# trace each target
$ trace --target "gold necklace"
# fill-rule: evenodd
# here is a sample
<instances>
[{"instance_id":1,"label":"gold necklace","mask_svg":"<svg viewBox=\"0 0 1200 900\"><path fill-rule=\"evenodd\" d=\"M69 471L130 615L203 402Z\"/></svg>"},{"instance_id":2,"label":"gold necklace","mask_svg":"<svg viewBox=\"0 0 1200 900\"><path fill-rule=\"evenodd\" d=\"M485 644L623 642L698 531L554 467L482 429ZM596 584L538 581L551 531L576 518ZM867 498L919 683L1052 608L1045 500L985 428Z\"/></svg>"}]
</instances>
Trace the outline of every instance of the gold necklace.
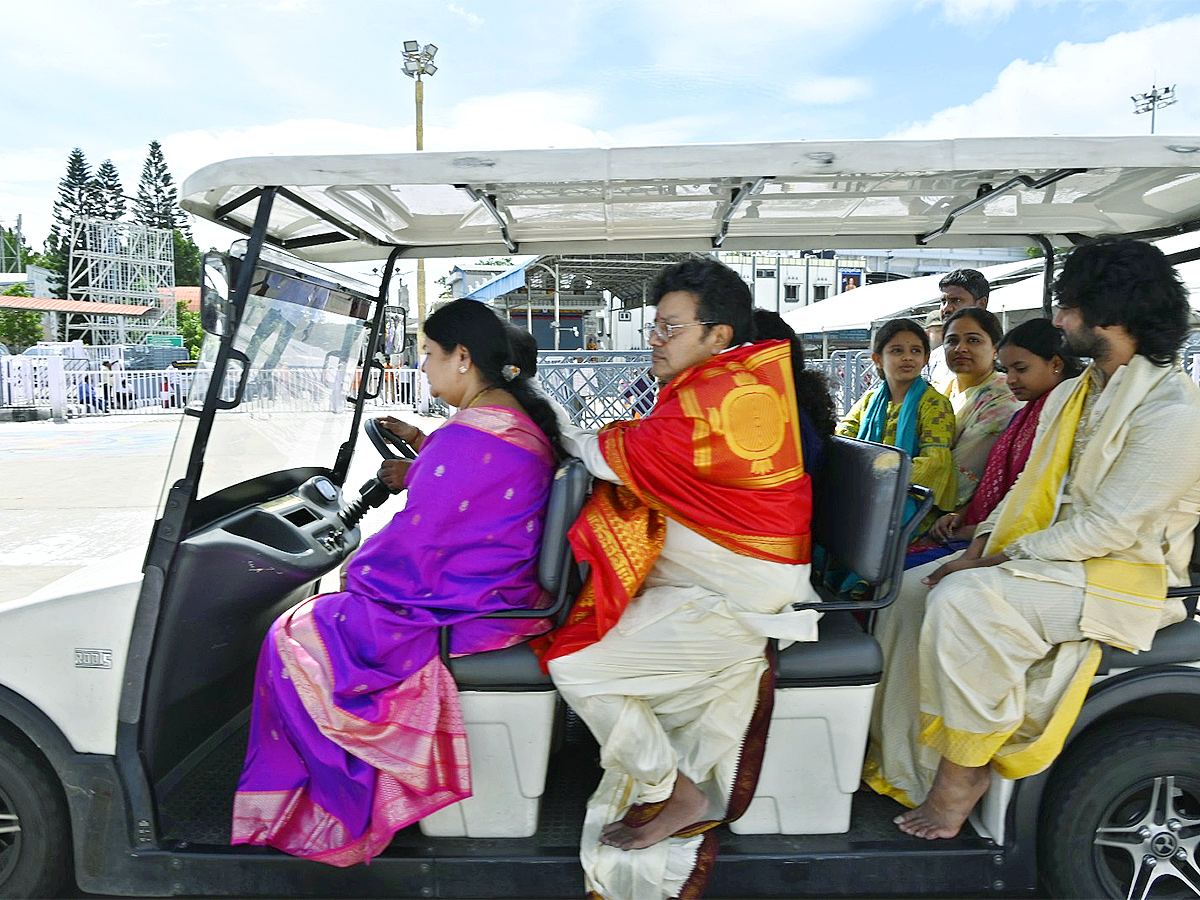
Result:
<instances>
[{"instance_id":1,"label":"gold necklace","mask_svg":"<svg viewBox=\"0 0 1200 900\"><path fill-rule=\"evenodd\" d=\"M482 389L474 395L469 403L462 408L467 409L473 408L480 399L486 394L492 391L500 389L496 386L490 386Z\"/></svg>"}]
</instances>

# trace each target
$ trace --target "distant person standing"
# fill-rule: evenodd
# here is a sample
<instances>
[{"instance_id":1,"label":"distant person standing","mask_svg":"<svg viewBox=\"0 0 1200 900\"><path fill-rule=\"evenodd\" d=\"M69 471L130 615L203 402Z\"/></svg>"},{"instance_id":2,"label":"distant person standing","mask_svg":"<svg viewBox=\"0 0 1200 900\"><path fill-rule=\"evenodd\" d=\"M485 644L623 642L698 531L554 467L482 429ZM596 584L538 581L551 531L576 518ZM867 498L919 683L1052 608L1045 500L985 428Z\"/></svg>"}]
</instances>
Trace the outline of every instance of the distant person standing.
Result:
<instances>
[{"instance_id":1,"label":"distant person standing","mask_svg":"<svg viewBox=\"0 0 1200 900\"><path fill-rule=\"evenodd\" d=\"M930 358L922 372L922 376L932 384L942 382L948 379L951 373L945 359L945 352L941 350L944 338L944 322L940 309L929 312L924 323L924 329L930 343Z\"/></svg>"},{"instance_id":2,"label":"distant person standing","mask_svg":"<svg viewBox=\"0 0 1200 900\"><path fill-rule=\"evenodd\" d=\"M102 362L102 369L100 373L103 400L106 410L113 408L115 404L115 377L112 370L112 361L106 360Z\"/></svg>"},{"instance_id":3,"label":"distant person standing","mask_svg":"<svg viewBox=\"0 0 1200 900\"><path fill-rule=\"evenodd\" d=\"M940 318L942 323L948 322L951 316L963 308L972 307L986 308L990 293L990 283L977 269L956 269L941 278L939 285L941 295ZM930 374L929 381L936 386L945 382L951 374L946 360L944 347L934 344L927 367Z\"/></svg>"}]
</instances>

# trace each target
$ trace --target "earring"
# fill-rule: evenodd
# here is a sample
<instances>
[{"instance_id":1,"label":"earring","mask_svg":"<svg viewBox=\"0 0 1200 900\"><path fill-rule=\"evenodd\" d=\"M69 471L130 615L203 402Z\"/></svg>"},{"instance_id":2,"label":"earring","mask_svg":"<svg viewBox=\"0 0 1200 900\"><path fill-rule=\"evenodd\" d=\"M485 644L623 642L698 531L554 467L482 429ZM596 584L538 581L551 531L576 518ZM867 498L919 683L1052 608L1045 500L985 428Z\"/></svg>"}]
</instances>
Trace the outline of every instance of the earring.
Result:
<instances>
[{"instance_id":1,"label":"earring","mask_svg":"<svg viewBox=\"0 0 1200 900\"><path fill-rule=\"evenodd\" d=\"M468 371L468 367L464 365L458 368L458 372L464 374Z\"/></svg>"}]
</instances>

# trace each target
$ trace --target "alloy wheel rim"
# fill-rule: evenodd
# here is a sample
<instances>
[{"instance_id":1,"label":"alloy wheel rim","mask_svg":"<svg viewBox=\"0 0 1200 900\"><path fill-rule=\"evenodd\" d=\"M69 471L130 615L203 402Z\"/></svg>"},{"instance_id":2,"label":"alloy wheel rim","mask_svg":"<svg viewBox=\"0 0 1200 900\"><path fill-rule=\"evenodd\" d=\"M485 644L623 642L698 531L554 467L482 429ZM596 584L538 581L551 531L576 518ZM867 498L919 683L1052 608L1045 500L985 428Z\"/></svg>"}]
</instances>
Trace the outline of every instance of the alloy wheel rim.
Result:
<instances>
[{"instance_id":1,"label":"alloy wheel rim","mask_svg":"<svg viewBox=\"0 0 1200 900\"><path fill-rule=\"evenodd\" d=\"M1138 781L1105 808L1093 837L1092 860L1108 895L1140 900L1150 897L1200 897L1200 868L1197 864L1197 849L1200 844L1200 781L1173 775L1164 775Z\"/></svg>"},{"instance_id":2,"label":"alloy wheel rim","mask_svg":"<svg viewBox=\"0 0 1200 900\"><path fill-rule=\"evenodd\" d=\"M20 854L22 841L20 820L15 807L6 792L0 787L0 884L4 883L16 867Z\"/></svg>"}]
</instances>

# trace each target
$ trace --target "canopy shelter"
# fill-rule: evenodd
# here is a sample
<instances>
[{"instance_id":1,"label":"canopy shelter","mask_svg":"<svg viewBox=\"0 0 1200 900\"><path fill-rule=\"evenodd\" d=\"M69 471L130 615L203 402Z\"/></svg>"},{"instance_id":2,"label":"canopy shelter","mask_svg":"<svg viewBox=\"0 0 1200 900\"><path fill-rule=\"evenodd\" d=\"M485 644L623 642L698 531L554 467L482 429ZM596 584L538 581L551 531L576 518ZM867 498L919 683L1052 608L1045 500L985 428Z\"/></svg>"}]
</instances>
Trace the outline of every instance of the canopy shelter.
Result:
<instances>
[{"instance_id":1,"label":"canopy shelter","mask_svg":"<svg viewBox=\"0 0 1200 900\"><path fill-rule=\"evenodd\" d=\"M264 240L318 263L381 259L396 247L398 257L709 252L714 250L1026 246L1045 237L1061 244L1104 233L1157 233L1192 230L1200 219L1200 138L1152 135L1135 137L972 138L940 141L848 141L300 157L278 156L229 160L204 167L182 183L180 204L190 212L249 234L262 196L273 200L263 228Z\"/></svg>"},{"instance_id":2,"label":"canopy shelter","mask_svg":"<svg viewBox=\"0 0 1200 900\"><path fill-rule=\"evenodd\" d=\"M0 308L41 312L112 316L136 318L157 318L161 311L159 307L120 303L105 303L46 298L0 295Z\"/></svg>"},{"instance_id":3,"label":"canopy shelter","mask_svg":"<svg viewBox=\"0 0 1200 900\"><path fill-rule=\"evenodd\" d=\"M467 294L469 298L483 301L527 291L529 281L535 281L536 287L552 290L555 283L554 273L557 273L557 284L562 293L580 292L595 293L607 291L618 303L621 308L636 308L643 305L651 282L664 266L683 260L693 254L681 253L645 253L639 254L584 256L555 254L537 257L509 269Z\"/></svg>"},{"instance_id":4,"label":"canopy shelter","mask_svg":"<svg viewBox=\"0 0 1200 900\"><path fill-rule=\"evenodd\" d=\"M1161 239L1154 242L1176 266L1177 271L1189 291L1191 305L1196 309L1200 309L1200 234L1190 233ZM1040 309L1042 305L1042 283L1039 277L1029 277L1013 281L994 291L987 307L998 314Z\"/></svg>"},{"instance_id":5,"label":"canopy shelter","mask_svg":"<svg viewBox=\"0 0 1200 900\"><path fill-rule=\"evenodd\" d=\"M902 315L916 307L932 308L940 299L939 281L942 275L936 274L917 278L879 283L843 293L784 315L785 319L798 334L814 334L870 328L873 322ZM1037 305L1041 305L1041 280L1042 261L1031 259L990 266L980 270L995 290L1018 279L1036 286Z\"/></svg>"},{"instance_id":6,"label":"canopy shelter","mask_svg":"<svg viewBox=\"0 0 1200 900\"><path fill-rule=\"evenodd\" d=\"M66 329L68 339L81 338L95 344L126 343L131 329L142 332L161 319L164 310L157 306L148 305L0 295L0 308L44 313L49 315L52 332L58 329L58 314L66 315Z\"/></svg>"},{"instance_id":7,"label":"canopy shelter","mask_svg":"<svg viewBox=\"0 0 1200 900\"><path fill-rule=\"evenodd\" d=\"M668 253L612 256L552 255L539 256L512 267L465 295L471 299L490 302L509 319L522 319L527 329L539 337L539 345L547 349L583 347L586 339L582 329L587 330L587 314L612 308L633 309L644 306L652 282L664 266L685 259L692 254ZM572 333L564 344L564 330Z\"/></svg>"}]
</instances>

